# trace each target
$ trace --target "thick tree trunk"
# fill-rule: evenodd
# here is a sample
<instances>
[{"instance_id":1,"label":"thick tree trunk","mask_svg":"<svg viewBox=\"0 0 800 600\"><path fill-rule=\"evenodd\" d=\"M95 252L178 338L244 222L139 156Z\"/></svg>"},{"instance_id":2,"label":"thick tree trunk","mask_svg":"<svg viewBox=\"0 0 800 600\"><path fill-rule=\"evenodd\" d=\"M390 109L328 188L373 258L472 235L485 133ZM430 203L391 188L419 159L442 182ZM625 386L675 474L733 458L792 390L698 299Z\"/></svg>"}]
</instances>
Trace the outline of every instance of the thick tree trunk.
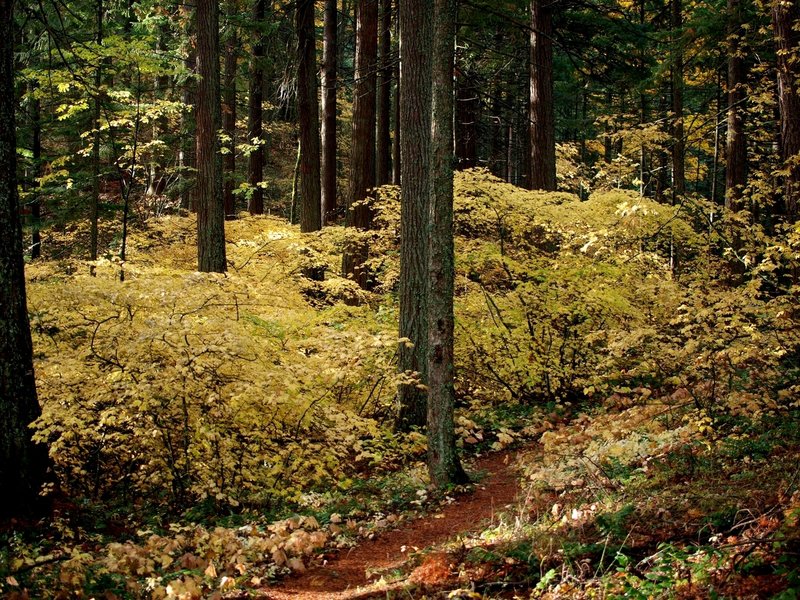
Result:
<instances>
[{"instance_id":1,"label":"thick tree trunk","mask_svg":"<svg viewBox=\"0 0 800 600\"><path fill-rule=\"evenodd\" d=\"M225 247L222 163L218 133L221 127L219 24L219 3L215 0L196 0L197 35L197 58L199 79L198 86L196 128L197 150L196 154L198 175L197 196L198 271L223 273L226 269L226 251Z\"/></svg>"},{"instance_id":2,"label":"thick tree trunk","mask_svg":"<svg viewBox=\"0 0 800 600\"><path fill-rule=\"evenodd\" d=\"M728 21L727 30L728 35L727 48L728 55L727 92L728 99L727 114L727 132L725 153L726 159L726 184L725 207L731 210L740 210L743 190L747 177L747 167L746 140L744 130L744 119L746 95L745 85L746 75L743 52L744 46L744 32L742 28L742 14L740 0L727 0Z\"/></svg>"},{"instance_id":3,"label":"thick tree trunk","mask_svg":"<svg viewBox=\"0 0 800 600\"><path fill-rule=\"evenodd\" d=\"M263 59L265 54L262 28L264 24L266 0L254 0L252 12L253 23L255 30L252 54L249 70L248 131L248 143L258 145L248 157L248 183L252 191L248 204L248 211L252 214L263 214L264 209L262 181L263 177L264 150L263 145L263 100L264 72Z\"/></svg>"},{"instance_id":4,"label":"thick tree trunk","mask_svg":"<svg viewBox=\"0 0 800 600\"><path fill-rule=\"evenodd\" d=\"M426 362L428 367L427 433L428 437L428 467L432 484L439 488L468 481L457 455L454 428L455 391L454 386L454 285L455 265L453 231L453 135L454 91L453 79L455 32L455 0L435 0L435 15L433 59L432 156L433 160L430 215L429 264L428 338Z\"/></svg>"},{"instance_id":5,"label":"thick tree trunk","mask_svg":"<svg viewBox=\"0 0 800 600\"><path fill-rule=\"evenodd\" d=\"M531 0L530 8L531 16L530 55L530 131L531 153L529 181L530 188L552 191L556 190L555 145L555 124L553 98L553 50L552 46L553 34L553 9L551 0Z\"/></svg>"},{"instance_id":6,"label":"thick tree trunk","mask_svg":"<svg viewBox=\"0 0 800 600\"><path fill-rule=\"evenodd\" d=\"M321 129L322 147L322 158L321 171L322 181L321 198L323 218L324 223L335 221L337 209L337 60L338 53L337 24L337 0L325 0L324 23L323 58L322 125Z\"/></svg>"},{"instance_id":7,"label":"thick tree trunk","mask_svg":"<svg viewBox=\"0 0 800 600\"><path fill-rule=\"evenodd\" d=\"M673 203L676 203L677 197L685 194L685 148L683 110L683 54L681 37L682 19L682 0L672 0L672 6L673 58L671 67L673 124L672 131L673 144L672 148L673 194Z\"/></svg>"},{"instance_id":8,"label":"thick tree trunk","mask_svg":"<svg viewBox=\"0 0 800 600\"><path fill-rule=\"evenodd\" d=\"M400 318L399 335L411 343L401 343L398 350L400 372L412 376L418 376L420 383L426 384L428 289L428 234L427 230L432 161L431 146L433 15L428 2L421 0L404 0L400 3L401 51L401 90L400 104L402 174L400 283L399 288ZM401 383L398 389L399 410L397 427L402 430L424 426L427 419L427 394L415 382Z\"/></svg>"},{"instance_id":9,"label":"thick tree trunk","mask_svg":"<svg viewBox=\"0 0 800 600\"><path fill-rule=\"evenodd\" d=\"M40 414L36 393L32 357L32 345L26 300L21 227L19 216L19 203L17 190L14 73L14 48L13 1L0 0L0 519L31 512L39 503L39 492L46 468L46 448L32 443L30 425Z\"/></svg>"},{"instance_id":10,"label":"thick tree trunk","mask_svg":"<svg viewBox=\"0 0 800 600\"><path fill-rule=\"evenodd\" d=\"M236 79L237 67L238 37L235 26L232 24L226 44L226 53L224 61L224 97L222 113L223 130L228 139L227 144L227 152L224 156L224 169L225 173L224 188L224 213L226 219L233 219L236 215L234 190L235 186L236 158ZM232 3L231 8L233 15L237 10L236 3Z\"/></svg>"},{"instance_id":11,"label":"thick tree trunk","mask_svg":"<svg viewBox=\"0 0 800 600\"><path fill-rule=\"evenodd\" d=\"M783 179L783 206L787 221L794 222L798 219L798 199L800 195L800 163L797 158L800 151L800 89L798 85L800 52L800 5L795 1L773 0L772 11L772 19L777 49L778 95L780 116L780 156L785 166L786 174Z\"/></svg>"},{"instance_id":12,"label":"thick tree trunk","mask_svg":"<svg viewBox=\"0 0 800 600\"><path fill-rule=\"evenodd\" d=\"M390 134L391 112L391 93L392 71L391 42L392 0L380 0L381 9L379 37L380 68L377 84L377 129L376 152L376 186L388 184L391 180L391 138Z\"/></svg>"},{"instance_id":13,"label":"thick tree trunk","mask_svg":"<svg viewBox=\"0 0 800 600\"><path fill-rule=\"evenodd\" d=\"M347 204L346 225L363 230L370 230L372 221L372 209L362 202L375 186L376 86L378 16L378 0L358 0L356 22L357 20L355 74L356 78L353 106L353 123L350 180ZM363 267L368 253L366 247L353 245L346 250L343 259L343 273L352 277L363 288L368 288L370 284L368 271Z\"/></svg>"},{"instance_id":14,"label":"thick tree trunk","mask_svg":"<svg viewBox=\"0 0 800 600\"><path fill-rule=\"evenodd\" d=\"M322 227L320 165L319 109L317 92L316 65L316 51L314 25L314 0L298 0L296 15L296 27L298 38L298 106L300 137L301 208L300 213L300 226L302 232L318 231Z\"/></svg>"}]
</instances>

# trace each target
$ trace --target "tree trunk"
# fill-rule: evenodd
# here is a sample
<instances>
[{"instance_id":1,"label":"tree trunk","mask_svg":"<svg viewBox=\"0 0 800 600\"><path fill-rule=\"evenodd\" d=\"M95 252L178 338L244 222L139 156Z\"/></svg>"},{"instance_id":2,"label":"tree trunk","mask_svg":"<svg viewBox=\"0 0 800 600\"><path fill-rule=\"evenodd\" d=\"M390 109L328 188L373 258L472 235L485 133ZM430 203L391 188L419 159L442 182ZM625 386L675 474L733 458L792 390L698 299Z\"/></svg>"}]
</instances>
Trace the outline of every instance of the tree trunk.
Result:
<instances>
[{"instance_id":1,"label":"tree trunk","mask_svg":"<svg viewBox=\"0 0 800 600\"><path fill-rule=\"evenodd\" d=\"M39 492L46 468L46 448L32 443L30 425L40 414L36 392L32 358L32 345L26 300L21 229L17 186L15 117L14 46L13 1L0 0L0 519L28 513L39 503Z\"/></svg>"},{"instance_id":2,"label":"tree trunk","mask_svg":"<svg viewBox=\"0 0 800 600\"><path fill-rule=\"evenodd\" d=\"M468 74L462 70L458 70L456 109L456 147L457 169L462 170L477 166L477 130L479 99L477 91L471 83Z\"/></svg>"},{"instance_id":3,"label":"tree trunk","mask_svg":"<svg viewBox=\"0 0 800 600\"><path fill-rule=\"evenodd\" d=\"M254 0L252 12L253 23L255 30L252 54L249 71L248 128L248 143L257 145L255 149L250 153L248 161L248 182L252 192L248 204L248 211L252 214L263 214L264 208L262 187L264 155L263 142L263 102L264 72L263 59L265 54L262 28L264 24L266 0Z\"/></svg>"},{"instance_id":4,"label":"tree trunk","mask_svg":"<svg viewBox=\"0 0 800 600\"><path fill-rule=\"evenodd\" d=\"M529 181L530 188L551 191L556 190L555 141L555 124L553 100L553 25L552 21L553 13L551 0L531 0L530 69L530 123L531 155Z\"/></svg>"},{"instance_id":5,"label":"tree trunk","mask_svg":"<svg viewBox=\"0 0 800 600\"><path fill-rule=\"evenodd\" d=\"M321 167L322 179L321 199L324 224L335 221L337 209L337 60L338 53L337 24L337 0L325 0L324 25L323 59L322 126L321 130L322 144L322 163Z\"/></svg>"},{"instance_id":6,"label":"tree trunk","mask_svg":"<svg viewBox=\"0 0 800 600\"><path fill-rule=\"evenodd\" d=\"M226 269L222 167L222 157L220 152L218 132L221 127L219 26L219 3L215 0L196 0L198 83L196 127L197 149L196 153L198 177L197 190L198 271L223 273Z\"/></svg>"},{"instance_id":7,"label":"tree trunk","mask_svg":"<svg viewBox=\"0 0 800 600\"><path fill-rule=\"evenodd\" d=\"M681 35L682 21L682 0L672 0L672 6L673 58L671 68L673 125L672 132L673 143L672 152L673 187L673 204L677 202L677 197L685 195L685 150L683 108L683 55Z\"/></svg>"},{"instance_id":8,"label":"tree trunk","mask_svg":"<svg viewBox=\"0 0 800 600\"><path fill-rule=\"evenodd\" d=\"M786 171L783 181L783 206L787 221L794 222L798 219L798 196L800 196L800 163L797 159L800 151L800 89L797 84L800 73L796 62L800 59L800 33L797 28L800 23L800 6L794 1L773 0L772 11L772 20L777 49L778 95L780 116L780 156Z\"/></svg>"},{"instance_id":9,"label":"tree trunk","mask_svg":"<svg viewBox=\"0 0 800 600\"><path fill-rule=\"evenodd\" d=\"M90 199L90 212L89 216L90 226L90 260L97 260L98 252L98 228L100 197L100 135L101 101L100 97L102 80L102 61L99 61L95 71L95 96L93 104L93 118L92 123L93 131L92 154L92 193ZM96 9L96 40L99 47L103 44L103 0L97 0Z\"/></svg>"},{"instance_id":10,"label":"tree trunk","mask_svg":"<svg viewBox=\"0 0 800 600\"><path fill-rule=\"evenodd\" d=\"M429 256L428 340L426 361L428 369L427 431L428 439L428 467L432 484L439 488L469 481L459 461L456 449L454 427L455 392L454 387L454 285L455 265L453 231L453 135L454 91L453 79L455 32L455 0L436 0L433 51L432 156L433 160L430 217Z\"/></svg>"},{"instance_id":11,"label":"tree trunk","mask_svg":"<svg viewBox=\"0 0 800 600\"><path fill-rule=\"evenodd\" d=\"M302 232L318 231L322 227L321 204L319 113L316 72L317 68L314 24L315 0L298 0L296 15L296 27L298 39L298 107L300 138L301 207L300 214L300 227Z\"/></svg>"},{"instance_id":12,"label":"tree trunk","mask_svg":"<svg viewBox=\"0 0 800 600\"><path fill-rule=\"evenodd\" d=\"M33 170L32 177L33 199L31 203L31 227L32 231L31 246L31 259L35 260L41 256L41 203L38 179L41 175L42 157L41 134L41 101L34 96L31 103L32 150L32 158ZM31 83L31 91L35 93L36 85Z\"/></svg>"},{"instance_id":13,"label":"tree trunk","mask_svg":"<svg viewBox=\"0 0 800 600\"><path fill-rule=\"evenodd\" d=\"M401 186L401 172L402 162L400 141L401 139L401 119L400 114L401 106L401 89L400 66L400 50L398 41L397 48L398 59L396 62L393 71L395 83L394 104L393 108L394 112L394 129L392 155L392 183L397 186ZM396 21L395 37L399 40L400 35L399 15Z\"/></svg>"},{"instance_id":14,"label":"tree trunk","mask_svg":"<svg viewBox=\"0 0 800 600\"><path fill-rule=\"evenodd\" d=\"M378 22L378 0L358 0L356 20L357 25L355 71L356 80L354 92L353 111L353 123L350 180L347 205L346 225L362 230L370 230L372 219L372 209L363 202L375 186L376 92L377 42ZM363 289L370 286L369 274L363 266L367 257L367 248L361 244L350 246L345 252L343 259L343 273L352 277Z\"/></svg>"},{"instance_id":15,"label":"tree trunk","mask_svg":"<svg viewBox=\"0 0 800 600\"><path fill-rule=\"evenodd\" d=\"M185 106L181 116L181 148L179 158L182 182L181 189L181 208L196 212L197 206L196 173L196 112L197 86L195 76L197 67L196 50L196 36L192 36L197 14L193 14L188 27L185 67L189 75L183 85L182 94L182 102Z\"/></svg>"},{"instance_id":16,"label":"tree trunk","mask_svg":"<svg viewBox=\"0 0 800 600\"><path fill-rule=\"evenodd\" d=\"M728 36L727 46L728 60L727 89L728 100L727 113L727 132L725 153L726 159L726 185L725 204L726 208L736 211L741 209L741 200L747 177L747 167L746 140L744 130L744 120L746 96L745 82L746 78L745 64L743 53L744 35L740 0L727 0Z\"/></svg>"},{"instance_id":17,"label":"tree trunk","mask_svg":"<svg viewBox=\"0 0 800 600\"><path fill-rule=\"evenodd\" d=\"M391 111L391 85L392 79L391 46L392 0L380 0L381 9L379 39L380 63L377 85L377 129L376 152L376 186L381 186L391 182L391 138L390 133Z\"/></svg>"},{"instance_id":18,"label":"tree trunk","mask_svg":"<svg viewBox=\"0 0 800 600\"><path fill-rule=\"evenodd\" d=\"M432 161L431 141L433 15L428 2L421 0L404 0L400 3L401 51L401 155L402 167L401 234L399 300L400 308L399 333L401 338L409 340L411 345L401 342L398 351L399 371L410 376L418 375L419 383L425 384L427 380L426 368L428 333L427 327L428 269L428 234L427 230ZM397 427L401 430L424 426L427 419L427 394L415 382L400 383L398 390L399 411Z\"/></svg>"},{"instance_id":19,"label":"tree trunk","mask_svg":"<svg viewBox=\"0 0 800 600\"><path fill-rule=\"evenodd\" d=\"M224 157L224 213L226 219L234 219L236 214L234 190L235 186L236 158L236 79L238 58L237 54L239 41L235 24L230 23L226 46L226 52L224 60L224 97L222 113L223 130L227 138L227 151ZM238 9L236 2L231 2L230 7L231 15L237 15Z\"/></svg>"}]
</instances>

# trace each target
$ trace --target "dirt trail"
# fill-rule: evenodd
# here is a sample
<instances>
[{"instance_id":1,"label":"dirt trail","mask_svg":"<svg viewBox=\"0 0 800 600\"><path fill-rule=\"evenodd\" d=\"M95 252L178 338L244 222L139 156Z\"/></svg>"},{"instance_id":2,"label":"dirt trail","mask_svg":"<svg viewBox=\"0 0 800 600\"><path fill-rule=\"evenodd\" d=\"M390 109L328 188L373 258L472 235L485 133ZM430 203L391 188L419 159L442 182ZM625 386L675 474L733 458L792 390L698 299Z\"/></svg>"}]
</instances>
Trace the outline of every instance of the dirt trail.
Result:
<instances>
[{"instance_id":1,"label":"dirt trail","mask_svg":"<svg viewBox=\"0 0 800 600\"><path fill-rule=\"evenodd\" d=\"M480 458L474 467L475 471L485 471L490 474L479 484L474 492L457 497L455 502L443 508L440 513L411 521L372 540L366 541L351 549L343 551L325 565L313 567L297 577L284 581L272 588L261 590L260 600L352 600L379 594L386 588L368 587L367 571L387 569L402 565L407 559L407 554L402 551L402 547L422 549L443 542L459 533L476 531L506 506L514 501L519 489L514 463L515 451L504 451Z\"/></svg>"}]
</instances>

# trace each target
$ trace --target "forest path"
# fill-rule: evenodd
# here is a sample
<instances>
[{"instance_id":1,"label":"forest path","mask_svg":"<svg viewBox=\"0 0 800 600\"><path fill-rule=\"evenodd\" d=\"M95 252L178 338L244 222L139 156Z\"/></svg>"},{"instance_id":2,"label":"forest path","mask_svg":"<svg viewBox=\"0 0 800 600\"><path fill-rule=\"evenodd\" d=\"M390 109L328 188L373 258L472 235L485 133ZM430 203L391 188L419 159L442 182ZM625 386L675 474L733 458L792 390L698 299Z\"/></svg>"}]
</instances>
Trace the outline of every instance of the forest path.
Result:
<instances>
[{"instance_id":1,"label":"forest path","mask_svg":"<svg viewBox=\"0 0 800 600\"><path fill-rule=\"evenodd\" d=\"M445 506L439 512L420 517L348 550L343 550L326 564L309 568L306 572L281 582L270 588L260 590L260 600L352 600L384 596L388 590L401 588L415 582L415 574L424 579L442 577L450 572L443 559L435 560L442 555L434 555L412 574L410 578L393 584L372 583L367 576L369 572L383 571L402 566L409 558L403 550L415 548L421 550L444 542L458 534L478 531L515 500L520 490L514 459L521 450L507 450L488 455L477 460L472 471L489 473L472 492L457 496L455 502Z\"/></svg>"}]
</instances>

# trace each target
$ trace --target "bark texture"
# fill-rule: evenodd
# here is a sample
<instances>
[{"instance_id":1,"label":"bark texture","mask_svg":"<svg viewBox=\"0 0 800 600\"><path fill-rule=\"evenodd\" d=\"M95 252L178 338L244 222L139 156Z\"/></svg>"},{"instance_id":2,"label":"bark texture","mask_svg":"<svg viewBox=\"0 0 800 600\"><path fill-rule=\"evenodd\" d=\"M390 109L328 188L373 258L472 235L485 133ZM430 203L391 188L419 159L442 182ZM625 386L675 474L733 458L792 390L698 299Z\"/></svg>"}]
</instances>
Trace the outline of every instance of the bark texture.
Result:
<instances>
[{"instance_id":1,"label":"bark texture","mask_svg":"<svg viewBox=\"0 0 800 600\"><path fill-rule=\"evenodd\" d=\"M296 27L298 38L298 106L300 137L300 194L301 198L300 225L302 232L318 231L322 227L321 204L319 114L317 92L316 65L316 52L314 28L314 0L299 0L297 4L296 17Z\"/></svg>"},{"instance_id":2,"label":"bark texture","mask_svg":"<svg viewBox=\"0 0 800 600\"><path fill-rule=\"evenodd\" d=\"M725 152L726 160L726 187L725 206L733 211L741 209L741 200L744 186L747 179L746 150L746 140L744 130L744 118L746 94L745 85L746 73L743 52L744 33L741 28L742 24L741 0L727 0L728 35L727 46L728 57L727 63L727 131Z\"/></svg>"},{"instance_id":3,"label":"bark texture","mask_svg":"<svg viewBox=\"0 0 800 600\"><path fill-rule=\"evenodd\" d=\"M786 173L783 180L783 206L786 219L790 222L795 222L798 217L798 196L800 196L800 161L798 155L800 151L800 90L798 83L800 52L800 33L797 28L800 24L800 7L796 0L773 0L772 11L772 19L777 49L778 95L780 116L780 154Z\"/></svg>"},{"instance_id":4,"label":"bark texture","mask_svg":"<svg viewBox=\"0 0 800 600\"><path fill-rule=\"evenodd\" d=\"M401 214L401 272L399 290L400 316L399 337L409 339L412 345L401 343L399 349L399 371L409 375L418 374L423 385L427 380L426 368L428 333L426 325L428 310L428 235L427 228L432 160L431 149L432 63L433 35L433 12L425 0L404 0L400 3L401 37L401 83L402 93L400 99L402 191ZM424 426L427 419L427 393L411 382L400 384L398 391L399 408L397 426L401 430Z\"/></svg>"},{"instance_id":5,"label":"bark texture","mask_svg":"<svg viewBox=\"0 0 800 600\"><path fill-rule=\"evenodd\" d=\"M378 22L378 0L358 0L356 19L357 23L355 71L356 77L353 106L353 124L350 179L348 191L346 225L362 230L370 229L372 221L372 210L362 202L375 186L376 91L377 44ZM343 273L352 277L363 288L369 288L369 274L364 266L367 256L367 247L353 244L347 249L343 258Z\"/></svg>"},{"instance_id":6,"label":"bark texture","mask_svg":"<svg viewBox=\"0 0 800 600\"><path fill-rule=\"evenodd\" d=\"M196 153L198 176L197 193L198 271L223 273L226 269L222 166L218 132L221 127L219 23L219 3L214 0L196 0L197 37L197 64L199 77L197 101L196 130L197 149Z\"/></svg>"},{"instance_id":7,"label":"bark texture","mask_svg":"<svg viewBox=\"0 0 800 600\"><path fill-rule=\"evenodd\" d=\"M530 132L531 154L529 180L530 188L551 191L556 190L555 145L555 124L553 100L553 3L549 0L531 0L530 8L531 18L530 51Z\"/></svg>"},{"instance_id":8,"label":"bark texture","mask_svg":"<svg viewBox=\"0 0 800 600\"><path fill-rule=\"evenodd\" d=\"M253 190L248 203L248 211L252 214L264 214L263 189L259 186L263 179L264 148L262 144L263 140L263 102L264 70L263 61L265 53L262 28L264 23L266 0L254 0L252 11L253 22L255 29L252 54L249 70L248 131L248 143L258 146L251 152L248 161L248 183Z\"/></svg>"},{"instance_id":9,"label":"bark texture","mask_svg":"<svg viewBox=\"0 0 800 600\"><path fill-rule=\"evenodd\" d=\"M234 190L235 186L236 158L236 98L237 92L236 87L237 57L239 39L235 27L231 25L231 30L228 34L226 42L226 50L224 60L224 97L222 113L223 130L227 137L227 151L223 159L225 176L224 183L224 213L226 219L233 219L236 215ZM230 9L232 14L236 14L238 8L235 2L231 2Z\"/></svg>"},{"instance_id":10,"label":"bark texture","mask_svg":"<svg viewBox=\"0 0 800 600\"><path fill-rule=\"evenodd\" d=\"M391 182L391 152L392 148L390 132L391 114L391 93L392 71L391 40L392 0L380 0L379 56L380 67L377 83L377 118L376 161L376 185L381 186Z\"/></svg>"},{"instance_id":11,"label":"bark texture","mask_svg":"<svg viewBox=\"0 0 800 600\"><path fill-rule=\"evenodd\" d=\"M38 503L38 494L46 468L46 448L32 443L29 424L40 415L35 386L32 356L32 345L26 300L16 167L15 101L13 64L14 50L13 1L0 0L0 464L0 519L30 512Z\"/></svg>"},{"instance_id":12,"label":"bark texture","mask_svg":"<svg viewBox=\"0 0 800 600\"><path fill-rule=\"evenodd\" d=\"M322 180L321 199L324 223L335 221L337 209L337 69L338 44L337 27L337 0L325 0L324 19L323 59L322 110L321 141L322 145L321 156L321 176Z\"/></svg>"},{"instance_id":13,"label":"bark texture","mask_svg":"<svg viewBox=\"0 0 800 600\"><path fill-rule=\"evenodd\" d=\"M467 477L460 463L456 449L454 427L455 392L454 387L454 287L455 265L453 231L453 136L454 92L453 75L455 35L455 0L435 0L435 14L433 60L432 155L433 161L429 217L430 226L429 245L429 280L427 366L428 370L427 428L428 442L428 465L431 481L437 487L466 482Z\"/></svg>"}]
</instances>

